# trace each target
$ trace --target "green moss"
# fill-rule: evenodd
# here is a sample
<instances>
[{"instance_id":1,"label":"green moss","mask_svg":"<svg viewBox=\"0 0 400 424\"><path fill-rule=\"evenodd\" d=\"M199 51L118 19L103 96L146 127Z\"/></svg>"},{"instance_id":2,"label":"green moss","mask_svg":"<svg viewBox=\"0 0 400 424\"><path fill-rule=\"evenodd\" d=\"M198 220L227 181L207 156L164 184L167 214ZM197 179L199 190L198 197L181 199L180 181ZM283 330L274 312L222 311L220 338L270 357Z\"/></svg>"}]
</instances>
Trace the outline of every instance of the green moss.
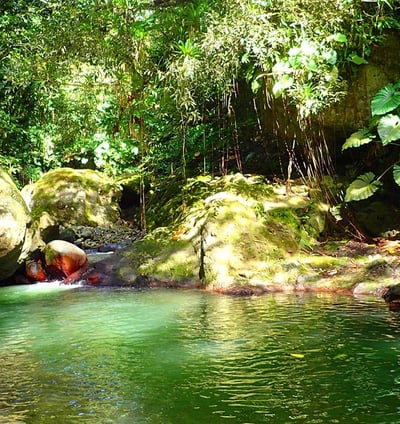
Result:
<instances>
[{"instance_id":1,"label":"green moss","mask_svg":"<svg viewBox=\"0 0 400 424\"><path fill-rule=\"evenodd\" d=\"M334 254L346 247L340 243L325 244L325 254L313 252L319 234L324 229L326 206L308 198L306 188L301 186L294 190L295 194L287 196L283 187L273 185L267 186L262 179L254 178L249 179L238 175L213 179L206 177L190 180L175 197L161 204L158 210L160 215L171 213L171 217L167 218L171 224L152 231L137 246L135 254L130 257L140 274L150 275L163 281L198 281L201 275L203 283L212 287L227 288L231 286L250 285L263 287L267 290L351 290L355 287L374 278L390 282L391 267L382 262L374 263L370 256L338 257ZM312 216L316 217L316 225L307 225Z\"/></svg>"},{"instance_id":2,"label":"green moss","mask_svg":"<svg viewBox=\"0 0 400 424\"><path fill-rule=\"evenodd\" d=\"M240 283L245 275L251 280L271 282L284 279L282 264L292 255L305 247L309 248L315 244L315 230L309 235L304 224L307 213L315 209L306 196L308 190L303 186L298 187L297 194L288 197L281 186L267 184L261 176L246 177L238 174L212 179L208 176L189 180L180 191L176 191L176 186L167 188L169 198L151 211L164 222L168 221L171 234L176 234L189 245L184 250L191 246L192 251L199 251L202 244L204 258L198 253L189 268L202 267L203 278L205 283L221 286ZM158 258L145 266L146 272L160 272L180 275L188 271L171 252L171 246L163 245L165 238L160 238L158 230L155 234L147 237L157 239L158 248L168 252L168 258ZM284 284L293 284L297 274L293 268L286 276L287 280ZM154 264L161 259L166 262L164 268ZM182 249L175 243L175 248ZM198 274L200 270L190 274Z\"/></svg>"},{"instance_id":3,"label":"green moss","mask_svg":"<svg viewBox=\"0 0 400 424\"><path fill-rule=\"evenodd\" d=\"M157 231L135 244L134 260L136 261L138 272L143 275L150 275L162 281L172 281L179 282L189 279L198 279L199 265L199 260L195 253L191 244L185 240L174 240L172 231L167 228L160 228Z\"/></svg>"},{"instance_id":4,"label":"green moss","mask_svg":"<svg viewBox=\"0 0 400 424\"><path fill-rule=\"evenodd\" d=\"M147 214L149 228L153 229L159 226L166 226L175 225L191 208L201 207L204 199L220 192L229 192L245 198L258 199L264 198L273 194L273 188L265 182L264 178L259 176L245 177L241 174L236 174L215 178L207 175L189 179L182 187L182 182L175 179L155 187L149 200Z\"/></svg>"},{"instance_id":5,"label":"green moss","mask_svg":"<svg viewBox=\"0 0 400 424\"><path fill-rule=\"evenodd\" d=\"M61 168L47 173L32 186L32 194L31 207L33 219L37 221L45 211L61 224L70 223L80 225L110 225L116 222L120 216L117 202L121 193L117 186L114 182L98 172L90 170L76 170L69 168Z\"/></svg>"}]
</instances>

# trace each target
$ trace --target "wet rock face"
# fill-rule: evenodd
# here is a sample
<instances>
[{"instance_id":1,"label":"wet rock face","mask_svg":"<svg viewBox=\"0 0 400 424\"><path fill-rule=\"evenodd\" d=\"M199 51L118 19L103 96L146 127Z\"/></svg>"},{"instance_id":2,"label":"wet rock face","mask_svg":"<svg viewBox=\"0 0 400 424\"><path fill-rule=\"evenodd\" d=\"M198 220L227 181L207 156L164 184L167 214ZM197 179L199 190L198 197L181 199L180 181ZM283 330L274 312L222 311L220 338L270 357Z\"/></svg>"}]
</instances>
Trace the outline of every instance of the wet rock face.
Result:
<instances>
[{"instance_id":1,"label":"wet rock face","mask_svg":"<svg viewBox=\"0 0 400 424\"><path fill-rule=\"evenodd\" d=\"M29 212L24 200L20 194L18 189L9 175L4 170L0 168L0 281L5 279L11 276L19 266L23 255L23 248L26 231L30 221L30 217Z\"/></svg>"}]
</instances>

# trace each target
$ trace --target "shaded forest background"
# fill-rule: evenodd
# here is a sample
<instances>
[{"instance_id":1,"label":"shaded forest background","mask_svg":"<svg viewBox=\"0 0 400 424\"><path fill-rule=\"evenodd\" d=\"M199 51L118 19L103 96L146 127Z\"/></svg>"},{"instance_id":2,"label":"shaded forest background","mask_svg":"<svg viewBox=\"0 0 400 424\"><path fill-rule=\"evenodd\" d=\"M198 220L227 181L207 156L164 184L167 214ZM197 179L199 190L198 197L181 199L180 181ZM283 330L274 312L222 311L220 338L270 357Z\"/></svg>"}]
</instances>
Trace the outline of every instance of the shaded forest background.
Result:
<instances>
[{"instance_id":1,"label":"shaded forest background","mask_svg":"<svg viewBox=\"0 0 400 424\"><path fill-rule=\"evenodd\" d=\"M226 174L230 172L258 172L273 178L303 177L313 180L336 172L336 157L344 138L336 139L336 146L327 142L320 122L325 112L345 98L349 84L367 62L374 46L381 45L389 33L397 36L400 25L399 2L395 0L335 0L329 1L297 0L21 0L3 1L0 8L0 164L12 174L21 186L36 180L46 171L63 166L98 169L113 177L130 171L139 174L144 182L173 175L181 178L202 174ZM359 165L349 173L356 175L372 157L362 149L348 161Z\"/></svg>"}]
</instances>

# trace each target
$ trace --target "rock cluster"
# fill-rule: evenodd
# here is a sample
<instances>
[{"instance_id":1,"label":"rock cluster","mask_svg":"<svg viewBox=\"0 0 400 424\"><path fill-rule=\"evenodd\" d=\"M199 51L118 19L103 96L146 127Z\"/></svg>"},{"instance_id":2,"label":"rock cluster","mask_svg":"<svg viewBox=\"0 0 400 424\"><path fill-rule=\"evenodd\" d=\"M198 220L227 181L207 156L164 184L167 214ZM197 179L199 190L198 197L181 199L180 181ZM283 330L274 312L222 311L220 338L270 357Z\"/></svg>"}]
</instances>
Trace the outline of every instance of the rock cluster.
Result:
<instances>
[{"instance_id":1,"label":"rock cluster","mask_svg":"<svg viewBox=\"0 0 400 424\"><path fill-rule=\"evenodd\" d=\"M60 238L64 240L72 242L81 248L87 251L107 251L116 250L125 247L141 237L141 234L138 228L133 227L126 225L116 225L112 227L104 227L74 226L62 228L60 232Z\"/></svg>"},{"instance_id":2,"label":"rock cluster","mask_svg":"<svg viewBox=\"0 0 400 424\"><path fill-rule=\"evenodd\" d=\"M120 201L122 192L119 184L99 172L91 170L77 170L69 168L62 168L51 171L44 175L35 183L25 187L20 192L7 172L0 168L0 284L12 283L13 276L36 251L43 248L50 241L62 238L60 231L65 235L64 239L73 242L85 249L93 249L106 246L112 251L122 247L138 237L138 231L126 225L121 218Z\"/></svg>"}]
</instances>

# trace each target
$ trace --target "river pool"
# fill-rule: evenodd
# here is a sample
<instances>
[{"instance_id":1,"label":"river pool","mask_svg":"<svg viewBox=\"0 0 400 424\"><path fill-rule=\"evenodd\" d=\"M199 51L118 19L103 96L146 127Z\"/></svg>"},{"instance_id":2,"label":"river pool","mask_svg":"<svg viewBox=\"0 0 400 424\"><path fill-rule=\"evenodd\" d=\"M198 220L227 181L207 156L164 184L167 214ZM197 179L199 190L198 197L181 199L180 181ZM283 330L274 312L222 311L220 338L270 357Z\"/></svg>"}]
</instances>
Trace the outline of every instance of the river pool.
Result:
<instances>
[{"instance_id":1,"label":"river pool","mask_svg":"<svg viewBox=\"0 0 400 424\"><path fill-rule=\"evenodd\" d=\"M247 298L237 298L196 291L153 290L149 291L84 289L58 286L53 283L0 288L0 423L127 423L131 424L296 423L400 423L400 314L390 312L381 299L330 295L269 295Z\"/></svg>"}]
</instances>

